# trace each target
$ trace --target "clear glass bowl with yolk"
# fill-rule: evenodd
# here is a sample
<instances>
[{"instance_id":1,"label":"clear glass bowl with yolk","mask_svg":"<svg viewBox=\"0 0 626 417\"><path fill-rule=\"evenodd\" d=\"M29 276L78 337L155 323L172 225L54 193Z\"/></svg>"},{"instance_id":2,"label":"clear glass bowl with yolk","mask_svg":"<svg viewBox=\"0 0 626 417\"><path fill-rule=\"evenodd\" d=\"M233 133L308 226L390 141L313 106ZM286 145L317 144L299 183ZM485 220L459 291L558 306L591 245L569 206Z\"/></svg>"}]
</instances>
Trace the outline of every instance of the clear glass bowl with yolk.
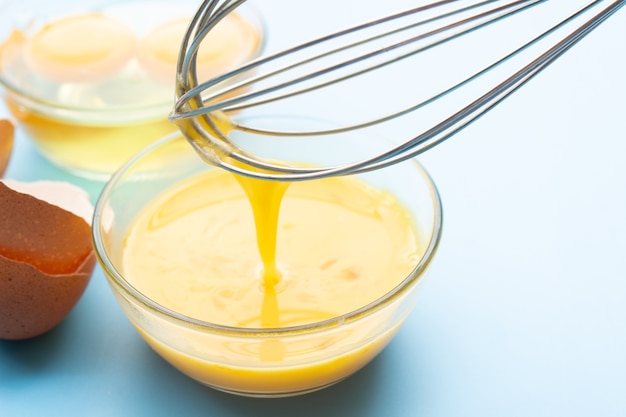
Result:
<instances>
[{"instance_id":1,"label":"clear glass bowl with yolk","mask_svg":"<svg viewBox=\"0 0 626 417\"><path fill-rule=\"evenodd\" d=\"M0 83L6 104L21 128L45 157L55 164L78 175L105 180L129 158L152 142L178 129L166 119L174 103L175 67L182 38L189 22L199 4L192 0L90 0L79 2L65 0L45 3L26 0L3 2L0 6ZM219 24L205 40L198 54L198 79L207 79L260 54L265 44L265 30L260 15L245 3Z\"/></svg>"},{"instance_id":2,"label":"clear glass bowl with yolk","mask_svg":"<svg viewBox=\"0 0 626 417\"><path fill-rule=\"evenodd\" d=\"M418 300L419 286L434 258L442 232L442 209L437 189L426 171L414 160L364 174L287 184L243 179L204 163L181 135L174 134L154 144L126 163L107 183L96 205L93 229L94 247L109 283L127 318L152 348L181 372L209 387L242 396L271 397L291 396L322 389L345 379L370 362L386 346L400 328ZM310 152L303 164L328 166L338 155L359 158L360 154L389 148L388 141L377 136L359 136L357 149L348 141L339 141L330 152ZM298 145L295 140L261 137L258 146L286 161ZM267 117L269 123L282 123L280 116ZM275 270L267 265L268 252Z\"/></svg>"}]
</instances>

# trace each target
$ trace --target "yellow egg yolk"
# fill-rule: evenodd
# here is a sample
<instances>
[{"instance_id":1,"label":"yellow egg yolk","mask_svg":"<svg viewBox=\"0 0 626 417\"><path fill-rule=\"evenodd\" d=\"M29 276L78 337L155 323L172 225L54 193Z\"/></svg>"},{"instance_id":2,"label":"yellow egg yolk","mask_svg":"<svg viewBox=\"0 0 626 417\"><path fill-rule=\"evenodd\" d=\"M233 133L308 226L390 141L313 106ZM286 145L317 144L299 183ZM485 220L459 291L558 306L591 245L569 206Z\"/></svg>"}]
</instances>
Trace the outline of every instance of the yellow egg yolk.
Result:
<instances>
[{"instance_id":1,"label":"yellow egg yolk","mask_svg":"<svg viewBox=\"0 0 626 417\"><path fill-rule=\"evenodd\" d=\"M134 54L136 43L134 32L124 23L111 17L96 13L88 13L68 16L46 24L29 42L27 46L27 58L33 71L50 80L58 82L87 82L100 80L113 75L124 67Z\"/></svg>"},{"instance_id":2,"label":"yellow egg yolk","mask_svg":"<svg viewBox=\"0 0 626 417\"><path fill-rule=\"evenodd\" d=\"M238 15L232 14L227 16L213 28L203 40L196 57L197 73L200 81L209 79L242 62L251 56L258 46L260 38L258 33L251 24ZM189 19L181 18L160 25L147 34L141 42L139 48L139 60L145 70L153 77L165 82L173 82L175 78L175 70L183 38L189 24Z\"/></svg>"}]
</instances>

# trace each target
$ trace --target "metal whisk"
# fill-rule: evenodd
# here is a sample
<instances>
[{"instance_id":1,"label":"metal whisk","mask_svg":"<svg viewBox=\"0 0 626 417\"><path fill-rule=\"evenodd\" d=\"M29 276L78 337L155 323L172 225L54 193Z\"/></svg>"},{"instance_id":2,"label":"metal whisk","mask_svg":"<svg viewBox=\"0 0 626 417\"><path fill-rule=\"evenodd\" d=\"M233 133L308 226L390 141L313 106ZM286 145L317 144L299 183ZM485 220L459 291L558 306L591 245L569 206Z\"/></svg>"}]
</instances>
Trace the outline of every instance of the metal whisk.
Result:
<instances>
[{"instance_id":1,"label":"metal whisk","mask_svg":"<svg viewBox=\"0 0 626 417\"><path fill-rule=\"evenodd\" d=\"M572 0L463 1L437 1L354 26L257 59L213 79L198 82L195 72L195 56L204 37L225 16L247 0L205 0L193 19L182 45L177 70L177 100L170 116L200 155L209 162L234 172L258 178L292 181L375 170L411 158L437 145L461 130L506 98L545 68L624 5L626 1L588 1L576 6ZM301 167L286 161L260 157L237 141L237 135L252 136L261 143L264 137L279 137L291 141L301 138L334 137L338 140L350 132L383 126L387 132L394 132L394 124L410 116L411 133L385 150L355 161L320 167ZM322 109L321 117L332 116L348 122L312 128L300 127L289 129L281 125L264 125L262 115L280 113L297 108L303 110L305 116L317 117L315 110ZM506 30L514 20L530 30L522 32ZM367 103L353 97L354 91L362 91Z\"/></svg>"}]
</instances>

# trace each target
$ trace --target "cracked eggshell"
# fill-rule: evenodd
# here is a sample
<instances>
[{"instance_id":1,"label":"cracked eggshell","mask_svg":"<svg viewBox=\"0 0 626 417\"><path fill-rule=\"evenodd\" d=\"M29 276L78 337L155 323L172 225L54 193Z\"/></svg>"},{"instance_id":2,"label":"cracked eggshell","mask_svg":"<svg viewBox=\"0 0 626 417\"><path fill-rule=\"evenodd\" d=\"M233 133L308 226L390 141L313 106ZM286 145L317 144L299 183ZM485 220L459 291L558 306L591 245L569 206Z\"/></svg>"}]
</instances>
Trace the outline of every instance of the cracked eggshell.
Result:
<instances>
[{"instance_id":1,"label":"cracked eggshell","mask_svg":"<svg viewBox=\"0 0 626 417\"><path fill-rule=\"evenodd\" d=\"M0 339L20 340L35 337L52 329L66 317L80 299L94 270L96 259L92 246L90 221L93 208L85 191L69 183L45 181L26 183L4 180L0 184Z\"/></svg>"},{"instance_id":2,"label":"cracked eggshell","mask_svg":"<svg viewBox=\"0 0 626 417\"><path fill-rule=\"evenodd\" d=\"M14 133L15 129L13 123L9 120L4 119L0 119L0 178L4 175L10 159L12 151L14 140Z\"/></svg>"}]
</instances>

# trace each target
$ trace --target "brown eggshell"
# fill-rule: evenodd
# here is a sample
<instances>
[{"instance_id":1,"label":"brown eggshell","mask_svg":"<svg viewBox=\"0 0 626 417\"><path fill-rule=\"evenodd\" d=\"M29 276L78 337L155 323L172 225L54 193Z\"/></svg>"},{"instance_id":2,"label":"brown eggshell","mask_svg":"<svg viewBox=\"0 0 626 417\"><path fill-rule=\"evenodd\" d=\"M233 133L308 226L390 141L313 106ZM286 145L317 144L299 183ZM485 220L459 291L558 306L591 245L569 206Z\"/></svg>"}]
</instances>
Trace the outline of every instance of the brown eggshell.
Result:
<instances>
[{"instance_id":1,"label":"brown eggshell","mask_svg":"<svg viewBox=\"0 0 626 417\"><path fill-rule=\"evenodd\" d=\"M71 212L25 193L21 193L0 182L0 339L16 340L30 338L43 334L61 322L80 299L87 285L96 263L92 245L90 227L85 219Z\"/></svg>"},{"instance_id":2,"label":"brown eggshell","mask_svg":"<svg viewBox=\"0 0 626 417\"><path fill-rule=\"evenodd\" d=\"M14 139L14 126L12 122L8 120L4 119L0 119L0 176L1 178L4 174L8 165L12 151Z\"/></svg>"},{"instance_id":3,"label":"brown eggshell","mask_svg":"<svg viewBox=\"0 0 626 417\"><path fill-rule=\"evenodd\" d=\"M84 261L77 271L71 274L53 275L47 274L26 263L16 261L0 256L0 339L18 340L30 338L43 334L55 327L69 314L84 292L94 268L96 259L93 251Z\"/></svg>"}]
</instances>

